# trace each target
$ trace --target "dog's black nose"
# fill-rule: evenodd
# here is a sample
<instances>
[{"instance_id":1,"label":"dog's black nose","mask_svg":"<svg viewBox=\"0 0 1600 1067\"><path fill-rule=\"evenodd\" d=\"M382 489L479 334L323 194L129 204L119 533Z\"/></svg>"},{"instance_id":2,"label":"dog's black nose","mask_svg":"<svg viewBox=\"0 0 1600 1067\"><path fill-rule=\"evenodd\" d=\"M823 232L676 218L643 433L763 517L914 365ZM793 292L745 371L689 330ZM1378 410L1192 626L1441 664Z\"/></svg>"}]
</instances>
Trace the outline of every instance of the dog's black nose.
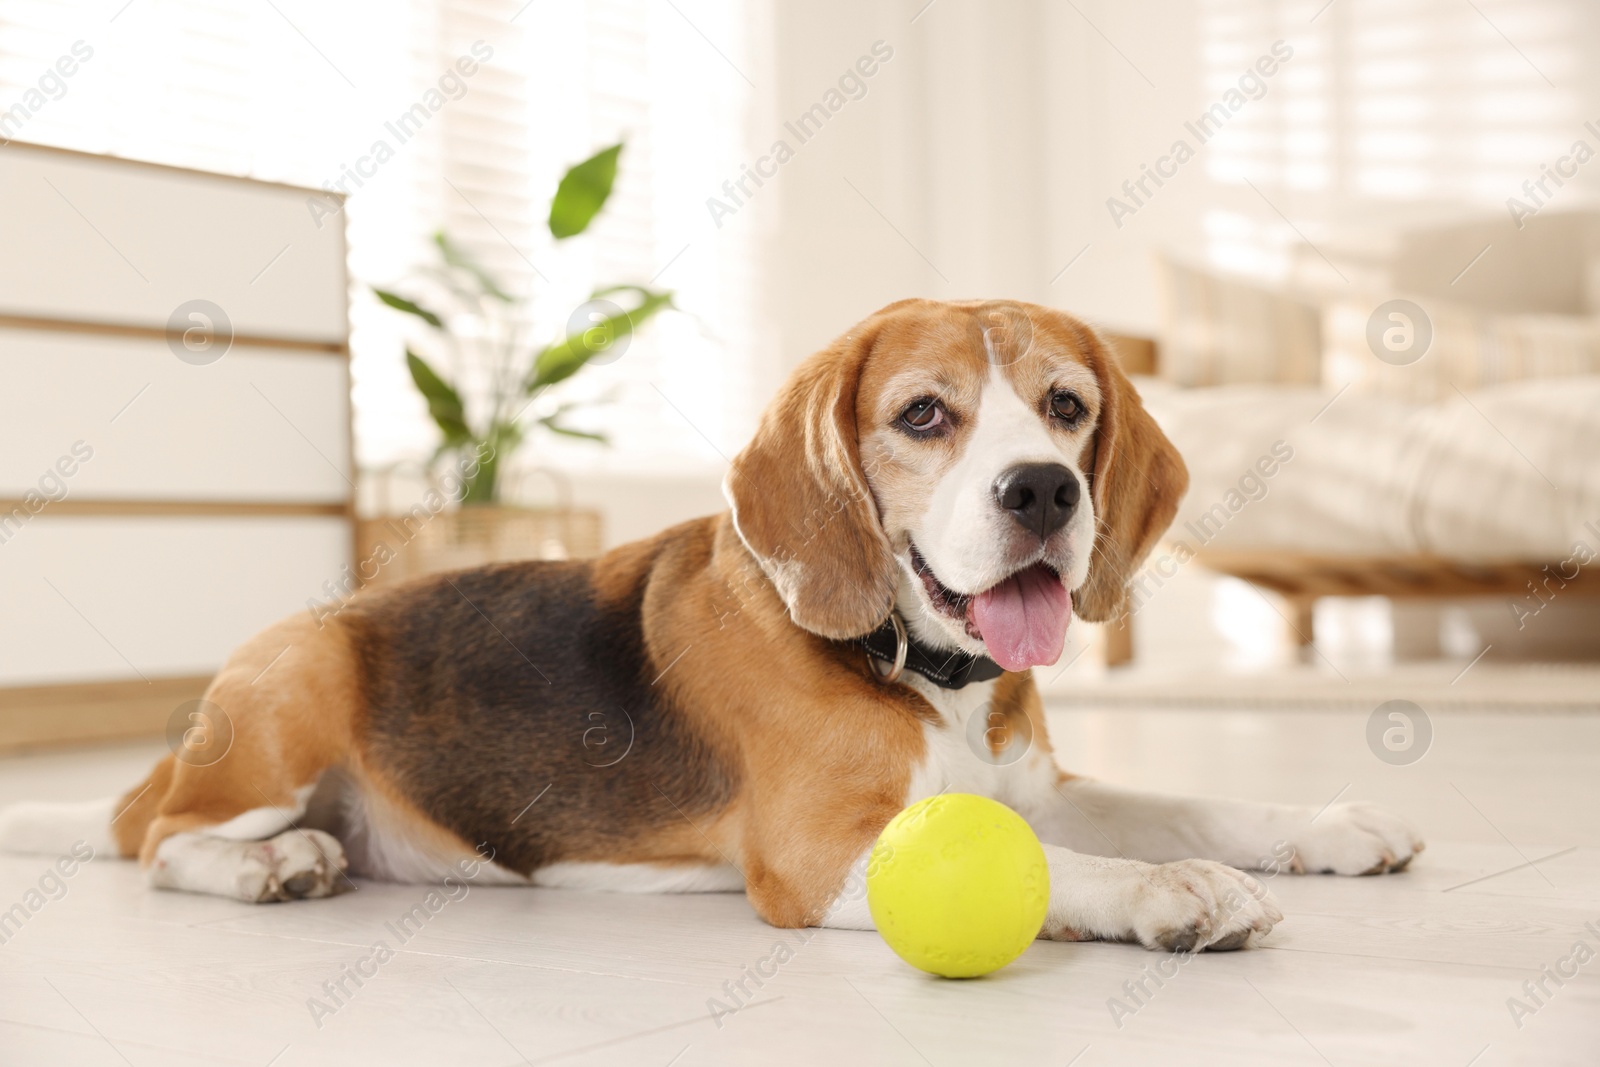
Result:
<instances>
[{"instance_id":1,"label":"dog's black nose","mask_svg":"<svg viewBox=\"0 0 1600 1067\"><path fill-rule=\"evenodd\" d=\"M998 506L1010 513L1019 524L1043 540L1063 528L1074 512L1081 494L1081 486L1076 476L1064 465L1053 463L1029 463L1015 466L1004 471L993 486Z\"/></svg>"}]
</instances>

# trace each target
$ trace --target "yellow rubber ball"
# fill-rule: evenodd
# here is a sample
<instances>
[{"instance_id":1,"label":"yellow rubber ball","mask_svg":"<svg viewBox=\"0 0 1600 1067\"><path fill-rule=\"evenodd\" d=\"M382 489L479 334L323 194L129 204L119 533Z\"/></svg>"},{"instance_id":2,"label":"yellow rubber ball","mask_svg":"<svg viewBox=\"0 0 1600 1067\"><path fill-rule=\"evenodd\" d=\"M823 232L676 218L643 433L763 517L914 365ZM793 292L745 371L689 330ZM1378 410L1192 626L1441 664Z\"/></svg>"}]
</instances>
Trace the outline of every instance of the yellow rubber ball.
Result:
<instances>
[{"instance_id":1,"label":"yellow rubber ball","mask_svg":"<svg viewBox=\"0 0 1600 1067\"><path fill-rule=\"evenodd\" d=\"M946 977L976 977L997 970L1017 958L1037 936L1045 917L1049 893L1049 874L1043 849L1028 823L1008 807L989 798L967 794L944 794L920 800L897 815L885 828L870 854L867 873L867 893L870 912L882 937L903 960L922 970Z\"/></svg>"}]
</instances>

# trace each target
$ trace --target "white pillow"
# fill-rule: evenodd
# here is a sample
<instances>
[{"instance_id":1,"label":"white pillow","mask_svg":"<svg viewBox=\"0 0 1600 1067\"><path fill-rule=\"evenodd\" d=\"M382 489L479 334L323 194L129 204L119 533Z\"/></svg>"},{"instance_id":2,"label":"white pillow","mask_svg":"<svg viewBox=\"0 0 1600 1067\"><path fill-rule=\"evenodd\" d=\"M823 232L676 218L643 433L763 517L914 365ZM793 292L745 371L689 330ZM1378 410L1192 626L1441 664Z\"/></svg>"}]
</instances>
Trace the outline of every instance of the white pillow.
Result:
<instances>
[{"instance_id":1,"label":"white pillow","mask_svg":"<svg viewBox=\"0 0 1600 1067\"><path fill-rule=\"evenodd\" d=\"M1423 310L1432 335L1428 348L1417 361L1397 366L1378 358L1369 343L1369 319L1392 295L1333 300L1325 306L1322 318L1324 387L1333 391L1349 385L1355 392L1387 396L1417 402L1432 402L1500 383L1600 373L1600 318L1549 314L1483 315L1465 306L1423 297L1411 301Z\"/></svg>"},{"instance_id":2,"label":"white pillow","mask_svg":"<svg viewBox=\"0 0 1600 1067\"><path fill-rule=\"evenodd\" d=\"M1158 256L1158 274L1163 292L1158 372L1163 379L1187 387L1253 383L1316 384L1321 380L1320 363L1321 336L1320 311L1312 304L1242 280L1182 265Z\"/></svg>"}]
</instances>

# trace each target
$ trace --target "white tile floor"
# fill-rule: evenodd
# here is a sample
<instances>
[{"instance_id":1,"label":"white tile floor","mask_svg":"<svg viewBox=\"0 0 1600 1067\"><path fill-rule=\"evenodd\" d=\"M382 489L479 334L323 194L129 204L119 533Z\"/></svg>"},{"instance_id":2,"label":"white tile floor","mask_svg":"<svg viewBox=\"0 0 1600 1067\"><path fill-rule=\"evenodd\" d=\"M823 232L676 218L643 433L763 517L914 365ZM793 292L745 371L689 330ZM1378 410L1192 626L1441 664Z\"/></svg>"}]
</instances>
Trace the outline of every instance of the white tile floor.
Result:
<instances>
[{"instance_id":1,"label":"white tile floor","mask_svg":"<svg viewBox=\"0 0 1600 1067\"><path fill-rule=\"evenodd\" d=\"M0 948L0 1064L515 1064L1040 1063L1086 1067L1114 1064L1600 1064L1600 954L1516 1024L1506 1003L1545 967L1569 956L1578 940L1600 953L1600 717L1574 713L1436 714L1431 751L1410 767L1383 764L1367 749L1361 712L1054 711L1056 747L1071 768L1146 787L1322 803L1336 796L1383 801L1415 819L1431 845L1406 874L1362 879L1281 876L1270 881L1288 917L1256 951L1195 957L1139 1004L1123 988L1166 958L1125 945L1036 943L1015 965L982 980L947 983L908 969L872 933L775 931L757 921L741 896L647 897L477 887L444 906L403 943L390 926L427 894L423 887L370 884L331 900L259 907L144 889L132 863L93 862ZM159 749L132 747L0 761L0 799L95 797L133 782ZM738 1012L714 1022L707 1004L783 942L786 960ZM380 940L395 952L331 1014L315 1019L307 1001L367 957ZM38 884L46 859L0 856L0 910ZM1138 1010L1114 1022L1110 998Z\"/></svg>"}]
</instances>

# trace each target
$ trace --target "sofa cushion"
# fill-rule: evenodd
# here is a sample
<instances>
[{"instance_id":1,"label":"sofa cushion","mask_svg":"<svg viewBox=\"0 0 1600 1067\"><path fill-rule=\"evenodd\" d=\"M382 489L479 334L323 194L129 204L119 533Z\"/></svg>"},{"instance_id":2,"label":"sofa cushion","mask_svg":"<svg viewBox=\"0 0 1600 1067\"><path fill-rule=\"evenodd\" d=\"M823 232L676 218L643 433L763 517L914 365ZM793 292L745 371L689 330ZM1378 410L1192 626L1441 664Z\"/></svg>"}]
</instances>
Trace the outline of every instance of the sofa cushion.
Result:
<instances>
[{"instance_id":1,"label":"sofa cushion","mask_svg":"<svg viewBox=\"0 0 1600 1067\"><path fill-rule=\"evenodd\" d=\"M1427 405L1349 391L1335 399L1314 388L1251 385L1185 391L1148 378L1139 381L1146 405L1180 450L1191 472L1191 486L1167 539L1196 549L1268 549L1351 555L1436 554L1469 562L1566 560L1579 541L1600 550L1600 375L1498 384Z\"/></svg>"},{"instance_id":2,"label":"sofa cushion","mask_svg":"<svg viewBox=\"0 0 1600 1067\"><path fill-rule=\"evenodd\" d=\"M1158 271L1163 297L1158 374L1165 380L1188 387L1245 383L1314 384L1320 380L1319 352L1322 343L1319 311L1311 304L1250 282L1180 264L1159 256Z\"/></svg>"},{"instance_id":3,"label":"sofa cushion","mask_svg":"<svg viewBox=\"0 0 1600 1067\"><path fill-rule=\"evenodd\" d=\"M1424 314L1432 336L1425 353L1412 363L1394 364L1379 358L1369 342L1370 320L1393 295L1333 299L1325 308L1322 318L1323 351L1322 384L1331 392L1349 386L1352 391L1425 403L1455 397L1457 393L1507 382L1600 374L1600 318L1551 314L1487 315L1462 305L1427 297L1411 298ZM1420 338L1421 323L1409 322L1405 324ZM1402 321L1381 316L1380 328Z\"/></svg>"}]
</instances>

